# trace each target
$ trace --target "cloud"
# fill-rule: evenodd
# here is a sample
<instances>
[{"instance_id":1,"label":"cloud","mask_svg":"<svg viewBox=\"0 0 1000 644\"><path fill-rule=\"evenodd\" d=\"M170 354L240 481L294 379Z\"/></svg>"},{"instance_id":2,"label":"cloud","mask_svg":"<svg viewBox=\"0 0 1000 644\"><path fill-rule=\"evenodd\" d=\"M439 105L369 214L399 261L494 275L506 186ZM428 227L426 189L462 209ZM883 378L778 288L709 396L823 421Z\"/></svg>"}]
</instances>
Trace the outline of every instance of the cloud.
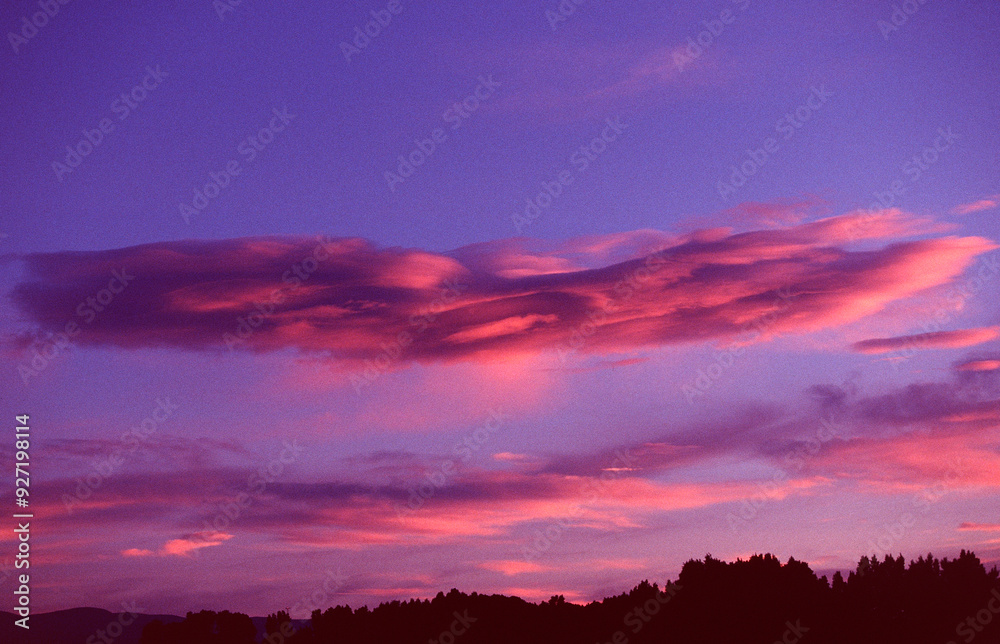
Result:
<instances>
[{"instance_id":1,"label":"cloud","mask_svg":"<svg viewBox=\"0 0 1000 644\"><path fill-rule=\"evenodd\" d=\"M122 555L128 557L167 556L189 556L193 552L201 548L217 546L232 538L234 535L218 532L199 532L168 541L161 549L154 551L143 549L129 549L122 551Z\"/></svg>"},{"instance_id":2,"label":"cloud","mask_svg":"<svg viewBox=\"0 0 1000 644\"><path fill-rule=\"evenodd\" d=\"M756 226L775 227L800 224L811 211L819 206L821 202L816 199L809 199L801 201L777 204L753 202L745 202L721 214Z\"/></svg>"},{"instance_id":3,"label":"cloud","mask_svg":"<svg viewBox=\"0 0 1000 644\"><path fill-rule=\"evenodd\" d=\"M958 372L949 381L915 383L882 394L862 396L851 393L840 399L833 409L840 414L838 437L826 443L808 462L809 472L861 483L870 488L888 492L917 492L940 496L935 490L991 490L1000 487L1000 453L995 449L1000 433L1000 380L995 372L972 374Z\"/></svg>"},{"instance_id":4,"label":"cloud","mask_svg":"<svg viewBox=\"0 0 1000 644\"><path fill-rule=\"evenodd\" d=\"M836 246L860 239L888 239L927 230L927 223L890 209L877 217L859 212L780 229L733 234L723 229L703 230L678 238L654 231L572 240L559 244L520 239L484 243L447 253L379 247L360 239L251 238L216 241L167 242L106 251L35 254L23 258L31 277L14 288L13 299L28 319L45 330L61 332L69 321L80 327L75 343L131 349L170 346L184 349L271 352L289 349L333 359L388 368L414 361L484 360L514 354L535 354L567 344L574 335L587 334L581 351L601 353L741 336L764 323L776 332L804 332L840 325L876 312L892 302L953 280L979 255L997 246L980 237L945 237L893 243L875 250L849 251ZM114 270L136 276L110 303L103 295ZM22 349L30 342L27 330L17 337Z\"/></svg>"},{"instance_id":5,"label":"cloud","mask_svg":"<svg viewBox=\"0 0 1000 644\"><path fill-rule=\"evenodd\" d=\"M961 371L992 371L1000 369L1000 360L992 359L987 359L983 360L973 360L962 363L956 366L955 369Z\"/></svg>"},{"instance_id":6,"label":"cloud","mask_svg":"<svg viewBox=\"0 0 1000 644\"><path fill-rule=\"evenodd\" d=\"M508 576L512 576L525 573L536 572L544 572L551 571L552 568L535 563L519 560L501 560L497 561L487 561L480 564L482 568L498 572Z\"/></svg>"},{"instance_id":7,"label":"cloud","mask_svg":"<svg viewBox=\"0 0 1000 644\"><path fill-rule=\"evenodd\" d=\"M1000 387L995 374L988 372L984 381L967 377L971 374L956 374L956 380L948 382L913 383L888 393L852 400L850 404L852 414L861 422L895 432L901 427L917 426L942 431L947 427L944 423L953 423L962 418L971 418L1000 408Z\"/></svg>"},{"instance_id":8,"label":"cloud","mask_svg":"<svg viewBox=\"0 0 1000 644\"><path fill-rule=\"evenodd\" d=\"M748 482L659 482L646 477L669 465L637 451L637 467L619 467L611 460L591 468L577 467L581 475L538 471L516 471L464 468L440 487L432 486L428 498L413 497L426 481L427 467L417 468L403 479L400 472L392 472L393 482L374 487L357 481L272 482L224 533L208 529L166 541L160 548L137 548L126 539L118 547L124 557L188 557L201 548L217 546L240 533L264 534L291 546L356 549L375 546L460 543L470 540L506 542L524 528L559 518L568 526L610 533L641 526L650 515L735 501L749 496L756 488ZM235 470L189 470L174 472L150 472L120 477L115 485L81 502L70 515L62 512L58 491L70 489L72 479L48 481L43 490L51 493L45 506L53 534L72 535L77 542L88 537L107 542L106 526L111 522L128 533L174 530L182 524L200 524L233 498L231 491L246 475ZM790 481L773 491L776 498L810 493L822 480ZM409 463L410 456L383 454L383 460ZM650 446L650 451L662 451L662 446ZM210 481L205 487L191 482Z\"/></svg>"},{"instance_id":9,"label":"cloud","mask_svg":"<svg viewBox=\"0 0 1000 644\"><path fill-rule=\"evenodd\" d=\"M952 372L949 381L915 384L878 395L863 395L855 385L810 387L797 403L732 409L729 418L678 426L675 422L645 439L571 453L484 452L481 461L464 463L437 486L427 476L453 455L445 444L437 454L415 454L401 450L375 451L325 463L323 472L306 480L274 480L221 534L208 528L197 534L180 526L202 526L246 486L247 470L203 467L194 462L179 470L115 474L114 485L101 488L67 513L60 499L77 485L72 472L40 484L39 497L53 533L83 543L111 543L125 557L163 558L190 557L200 548L221 545L232 534L271 541L277 549L356 550L473 544L488 549L507 548L512 557L484 556L491 569L508 576L539 571L509 563L526 533L559 521L585 540L598 535L632 535L653 527L669 513L696 510L724 513L724 505L758 496L767 480L767 499L804 506L804 498L848 493L921 494L936 499L944 492L982 493L1000 488L1000 456L995 447L1000 436L1000 379L995 371L976 374ZM138 546L127 534L154 533L181 537ZM77 461L89 461L90 451L68 443ZM66 554L78 561L91 556L83 549ZM343 479L323 480L328 472L340 472ZM786 474L779 483L770 464ZM422 485L428 498L414 497ZM109 536L108 523L119 529Z\"/></svg>"},{"instance_id":10,"label":"cloud","mask_svg":"<svg viewBox=\"0 0 1000 644\"><path fill-rule=\"evenodd\" d=\"M500 452L492 455L492 458L499 461L518 462L531 462L535 459L531 455L520 453Z\"/></svg>"},{"instance_id":11,"label":"cloud","mask_svg":"<svg viewBox=\"0 0 1000 644\"><path fill-rule=\"evenodd\" d=\"M983 199L953 207L950 212L957 215L963 215L984 210L996 208L998 206L1000 195L994 195L989 198Z\"/></svg>"},{"instance_id":12,"label":"cloud","mask_svg":"<svg viewBox=\"0 0 1000 644\"><path fill-rule=\"evenodd\" d=\"M858 342L851 346L856 351L868 354L876 354L905 349L929 349L960 348L984 343L996 339L1000 334L1000 326L933 332L887 338L870 339Z\"/></svg>"},{"instance_id":13,"label":"cloud","mask_svg":"<svg viewBox=\"0 0 1000 644\"><path fill-rule=\"evenodd\" d=\"M959 525L958 529L964 531L979 531L1000 532L1000 524L986 524L978 523L964 522Z\"/></svg>"},{"instance_id":14,"label":"cloud","mask_svg":"<svg viewBox=\"0 0 1000 644\"><path fill-rule=\"evenodd\" d=\"M510 79L511 87L519 87L520 91L503 94L489 109L532 114L536 122L560 119L580 120L586 118L602 119L611 110L621 110L622 99L627 98L632 105L648 105L690 96L693 91L709 91L726 86L748 73L748 61L731 57L725 50L710 48L694 61L685 51L686 43L664 44L660 41L647 44L631 41L627 47L614 43L573 44L566 42L533 43L526 51L523 43L517 43L517 55L512 57L510 49L500 48L486 54L480 50L473 53L479 64L486 55L491 69L497 69L497 78Z\"/></svg>"},{"instance_id":15,"label":"cloud","mask_svg":"<svg viewBox=\"0 0 1000 644\"><path fill-rule=\"evenodd\" d=\"M799 199L764 202L744 202L732 208L727 209L709 216L691 217L684 220L683 224L702 227L724 225L743 229L756 227L777 228L800 224L807 219L820 214L828 214L830 204L815 196L807 196Z\"/></svg>"}]
</instances>

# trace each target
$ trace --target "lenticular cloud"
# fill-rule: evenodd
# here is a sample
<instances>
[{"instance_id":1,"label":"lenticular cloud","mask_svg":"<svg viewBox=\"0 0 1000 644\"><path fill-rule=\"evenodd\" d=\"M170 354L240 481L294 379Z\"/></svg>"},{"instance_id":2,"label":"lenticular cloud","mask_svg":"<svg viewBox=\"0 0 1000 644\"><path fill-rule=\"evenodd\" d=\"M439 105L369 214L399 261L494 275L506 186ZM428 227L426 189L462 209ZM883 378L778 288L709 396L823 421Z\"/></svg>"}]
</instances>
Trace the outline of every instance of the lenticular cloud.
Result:
<instances>
[{"instance_id":1,"label":"lenticular cloud","mask_svg":"<svg viewBox=\"0 0 1000 644\"><path fill-rule=\"evenodd\" d=\"M168 346L196 350L219 349L260 352L294 349L344 360L364 360L388 353L404 360L486 359L500 352L538 352L563 346L576 337L582 351L604 352L736 336L764 320L777 332L804 332L845 323L882 310L886 304L957 278L977 256L997 247L981 237L926 236L941 231L930 222L890 210L875 214L847 214L784 228L734 234L728 229L704 230L680 237L647 230L547 244L522 238L483 243L444 253L402 248L383 248L357 238L262 238L166 242L105 251L35 254L24 257L29 277L13 290L14 300L31 324L59 332L71 321L81 326L76 343L133 348ZM127 289L86 321L77 318L79 306L104 288L116 270L136 276ZM849 249L857 241L866 241L866 249Z\"/></svg>"}]
</instances>

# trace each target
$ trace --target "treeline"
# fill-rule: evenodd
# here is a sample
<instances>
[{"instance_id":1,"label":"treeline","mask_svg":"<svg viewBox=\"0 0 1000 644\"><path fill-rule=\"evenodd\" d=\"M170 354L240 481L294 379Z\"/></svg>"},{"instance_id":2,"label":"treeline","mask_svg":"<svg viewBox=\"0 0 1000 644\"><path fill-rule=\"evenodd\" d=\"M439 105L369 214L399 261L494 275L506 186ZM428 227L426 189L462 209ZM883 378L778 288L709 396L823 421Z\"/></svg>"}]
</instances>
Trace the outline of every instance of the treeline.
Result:
<instances>
[{"instance_id":1,"label":"treeline","mask_svg":"<svg viewBox=\"0 0 1000 644\"><path fill-rule=\"evenodd\" d=\"M996 567L988 572L974 553L963 551L955 560L921 557L907 565L903 557L863 558L846 580L838 571L831 580L816 576L807 564L791 558L784 564L770 554L729 563L708 556L685 563L677 580L662 587L644 580L629 592L585 605L568 604L561 595L536 605L515 597L462 593L454 589L431 600L392 601L375 608L340 606L314 611L307 625L297 628L285 611L268 616L264 636L256 635L249 617L236 613L190 612L184 621L172 624L151 623L143 630L142 644L249 644L259 641L275 644L637 644L649 643L697 644L919 644L1000 643L1000 584Z\"/></svg>"}]
</instances>

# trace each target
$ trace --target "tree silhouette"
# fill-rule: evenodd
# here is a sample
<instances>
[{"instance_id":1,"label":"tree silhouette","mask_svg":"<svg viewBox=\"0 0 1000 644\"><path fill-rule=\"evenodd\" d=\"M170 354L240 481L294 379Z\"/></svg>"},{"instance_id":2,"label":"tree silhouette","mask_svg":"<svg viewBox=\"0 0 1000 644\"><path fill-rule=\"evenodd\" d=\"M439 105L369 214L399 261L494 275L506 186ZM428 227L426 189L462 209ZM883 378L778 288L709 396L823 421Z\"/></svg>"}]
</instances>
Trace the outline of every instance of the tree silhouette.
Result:
<instances>
[{"instance_id":1,"label":"tree silhouette","mask_svg":"<svg viewBox=\"0 0 1000 644\"><path fill-rule=\"evenodd\" d=\"M373 609L338 606L313 611L309 624L290 634L291 617L284 610L267 616L261 639L271 644L523 644L637 644L669 642L673 644L799 644L957 644L1000 643L1000 584L996 567L988 572L975 554L963 550L956 559L936 559L930 553L907 564L902 556L863 556L847 578L837 571L830 582L816 575L805 562L790 558L784 563L768 553L729 563L710 556L684 563L676 581L660 586L645 579L627 592L583 605L567 602L562 594L535 605L515 597L463 593L454 588L429 600L386 601ZM171 625L152 621L143 631L141 644L243 644L255 641L250 618L238 613L202 611Z\"/></svg>"},{"instance_id":2,"label":"tree silhouette","mask_svg":"<svg viewBox=\"0 0 1000 644\"><path fill-rule=\"evenodd\" d=\"M198 613L189 612L183 622L166 624L159 620L152 621L143 629L141 640L142 644L173 644L177 642L190 642L194 644L255 644L257 640L257 632L250 617L244 614L225 611L219 613L205 610Z\"/></svg>"}]
</instances>

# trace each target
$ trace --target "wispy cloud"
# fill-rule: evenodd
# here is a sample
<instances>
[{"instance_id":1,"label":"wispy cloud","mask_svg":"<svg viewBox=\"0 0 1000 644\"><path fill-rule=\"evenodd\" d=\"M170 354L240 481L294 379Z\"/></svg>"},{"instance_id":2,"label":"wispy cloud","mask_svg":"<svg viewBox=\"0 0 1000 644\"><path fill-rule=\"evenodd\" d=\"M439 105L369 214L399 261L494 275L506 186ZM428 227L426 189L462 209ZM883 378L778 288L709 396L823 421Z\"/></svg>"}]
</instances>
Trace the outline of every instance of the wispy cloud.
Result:
<instances>
[{"instance_id":1,"label":"wispy cloud","mask_svg":"<svg viewBox=\"0 0 1000 644\"><path fill-rule=\"evenodd\" d=\"M1000 532L1000 524L988 524L978 523L964 522L959 525L958 529L964 531L977 531Z\"/></svg>"},{"instance_id":2,"label":"wispy cloud","mask_svg":"<svg viewBox=\"0 0 1000 644\"><path fill-rule=\"evenodd\" d=\"M535 563L521 560L501 560L484 562L479 566L485 569L500 572L505 575L512 576L527 573L552 571L552 568Z\"/></svg>"},{"instance_id":3,"label":"wispy cloud","mask_svg":"<svg viewBox=\"0 0 1000 644\"><path fill-rule=\"evenodd\" d=\"M991 197L982 199L976 201L963 204L953 207L950 212L957 215L963 215L984 210L993 209L997 207L1000 202L1000 195L992 195Z\"/></svg>"},{"instance_id":4,"label":"wispy cloud","mask_svg":"<svg viewBox=\"0 0 1000 644\"><path fill-rule=\"evenodd\" d=\"M886 338L879 338L864 340L854 344L853 349L861 353L874 354L884 353L904 349L936 349L968 347L991 341L1000 336L1000 327L989 327L933 332Z\"/></svg>"},{"instance_id":5,"label":"wispy cloud","mask_svg":"<svg viewBox=\"0 0 1000 644\"><path fill-rule=\"evenodd\" d=\"M163 547L155 551L144 549L129 549L122 551L122 555L128 557L167 556L190 556L192 552L202 548L218 546L231 539L234 535L218 532L202 532L188 535L168 541Z\"/></svg>"},{"instance_id":6,"label":"wispy cloud","mask_svg":"<svg viewBox=\"0 0 1000 644\"><path fill-rule=\"evenodd\" d=\"M982 360L973 360L961 363L954 368L960 371L992 371L1000 369L1000 360L994 359L984 359Z\"/></svg>"}]
</instances>

